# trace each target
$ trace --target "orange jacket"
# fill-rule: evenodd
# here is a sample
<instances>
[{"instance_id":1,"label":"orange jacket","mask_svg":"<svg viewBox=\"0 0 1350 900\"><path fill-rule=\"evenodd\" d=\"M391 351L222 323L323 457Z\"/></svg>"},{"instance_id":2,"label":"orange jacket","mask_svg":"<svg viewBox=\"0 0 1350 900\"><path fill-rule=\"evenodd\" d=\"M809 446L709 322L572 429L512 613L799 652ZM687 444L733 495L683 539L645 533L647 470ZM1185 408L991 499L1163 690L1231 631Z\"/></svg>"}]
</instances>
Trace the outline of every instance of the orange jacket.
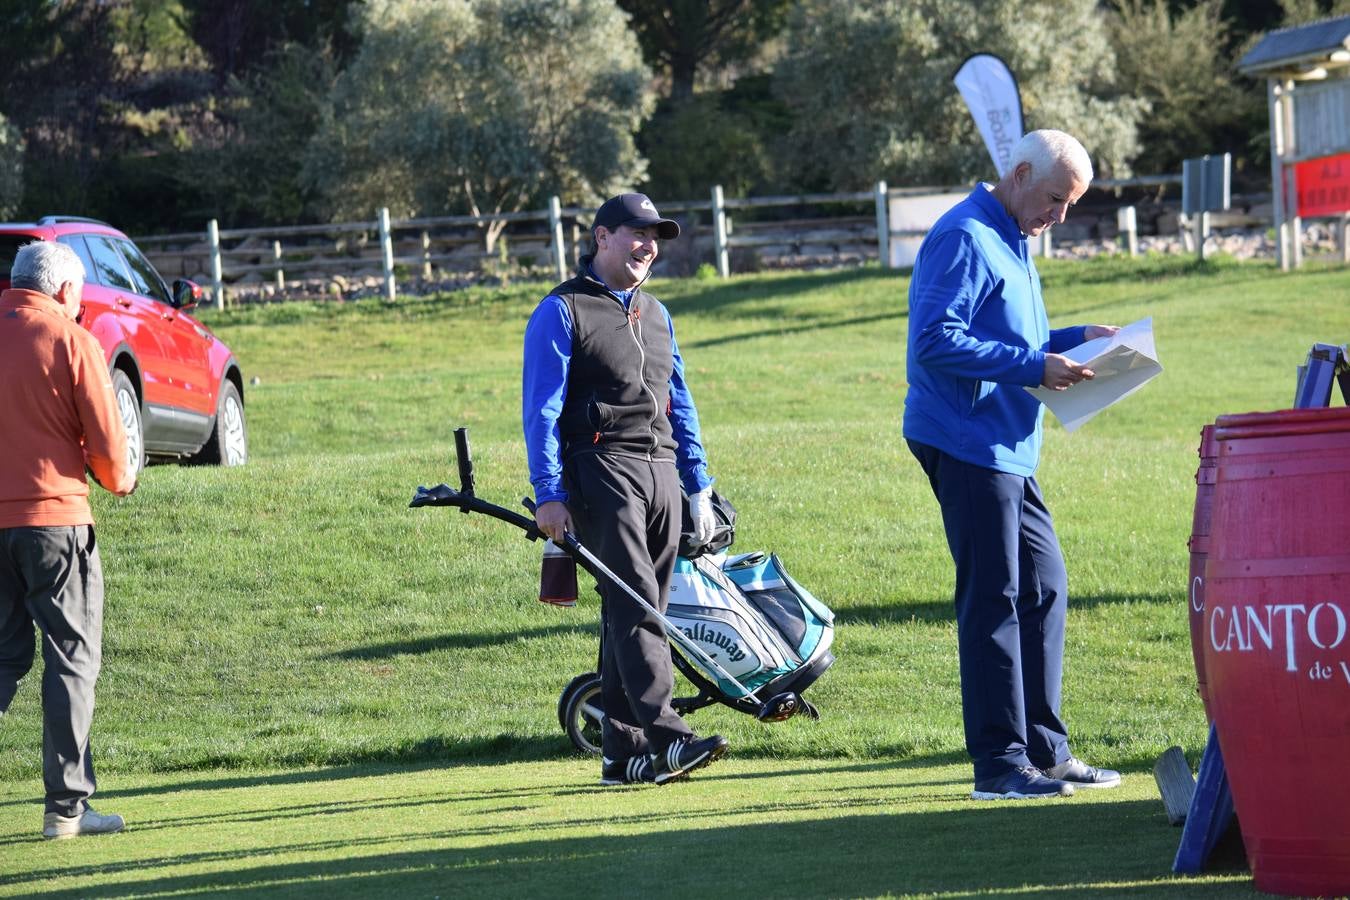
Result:
<instances>
[{"instance_id":1,"label":"orange jacket","mask_svg":"<svg viewBox=\"0 0 1350 900\"><path fill-rule=\"evenodd\" d=\"M0 293L0 528L92 524L85 470L87 466L101 485L120 497L131 491L136 482L128 467L126 435L117 410L108 369L98 340L69 318L56 300L35 290L11 289Z\"/></svg>"}]
</instances>

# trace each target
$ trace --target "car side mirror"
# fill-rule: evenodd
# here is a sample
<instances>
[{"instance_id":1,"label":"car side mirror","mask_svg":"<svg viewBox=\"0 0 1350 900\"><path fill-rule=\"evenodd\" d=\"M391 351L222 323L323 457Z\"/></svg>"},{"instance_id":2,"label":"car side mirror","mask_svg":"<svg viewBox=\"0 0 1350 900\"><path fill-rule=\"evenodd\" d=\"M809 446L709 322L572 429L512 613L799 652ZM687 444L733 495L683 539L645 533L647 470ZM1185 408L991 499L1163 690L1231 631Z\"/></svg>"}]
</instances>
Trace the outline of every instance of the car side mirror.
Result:
<instances>
[{"instance_id":1,"label":"car side mirror","mask_svg":"<svg viewBox=\"0 0 1350 900\"><path fill-rule=\"evenodd\" d=\"M173 283L172 292L173 304L175 308L185 311L195 308L202 295L202 288L193 281L186 279L176 279Z\"/></svg>"}]
</instances>

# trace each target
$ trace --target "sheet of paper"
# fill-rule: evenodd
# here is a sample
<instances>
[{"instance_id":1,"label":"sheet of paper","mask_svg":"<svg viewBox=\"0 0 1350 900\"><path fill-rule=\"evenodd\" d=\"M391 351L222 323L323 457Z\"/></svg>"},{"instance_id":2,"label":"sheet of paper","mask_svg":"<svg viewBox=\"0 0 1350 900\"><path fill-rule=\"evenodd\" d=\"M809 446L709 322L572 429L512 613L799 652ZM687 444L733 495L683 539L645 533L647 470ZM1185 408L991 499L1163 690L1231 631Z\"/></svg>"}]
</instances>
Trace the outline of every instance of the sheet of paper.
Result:
<instances>
[{"instance_id":1,"label":"sheet of paper","mask_svg":"<svg viewBox=\"0 0 1350 900\"><path fill-rule=\"evenodd\" d=\"M1152 328L1152 321L1150 317L1123 327L1113 336L1093 339L1066 351L1063 355L1077 363L1086 364L1095 371L1095 378L1081 382L1061 392L1038 386L1026 389L1049 408L1066 430L1072 432L1103 410L1133 393L1162 371L1157 355Z\"/></svg>"}]
</instances>

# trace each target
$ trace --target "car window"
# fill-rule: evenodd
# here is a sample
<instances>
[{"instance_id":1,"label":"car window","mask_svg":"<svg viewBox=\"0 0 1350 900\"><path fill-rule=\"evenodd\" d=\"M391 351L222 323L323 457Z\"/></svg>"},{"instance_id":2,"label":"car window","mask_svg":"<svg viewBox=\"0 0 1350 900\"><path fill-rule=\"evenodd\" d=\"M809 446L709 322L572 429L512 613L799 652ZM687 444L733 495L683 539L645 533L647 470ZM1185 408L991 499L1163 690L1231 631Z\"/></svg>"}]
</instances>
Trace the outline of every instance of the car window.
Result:
<instances>
[{"instance_id":1,"label":"car window","mask_svg":"<svg viewBox=\"0 0 1350 900\"><path fill-rule=\"evenodd\" d=\"M0 278L8 279L18 250L25 245L33 242L37 239L29 235L13 234L0 235Z\"/></svg>"},{"instance_id":2,"label":"car window","mask_svg":"<svg viewBox=\"0 0 1350 900\"><path fill-rule=\"evenodd\" d=\"M132 291L136 290L121 254L110 238L100 235L86 235L86 242L97 276L95 280L104 285Z\"/></svg>"},{"instance_id":3,"label":"car window","mask_svg":"<svg viewBox=\"0 0 1350 900\"><path fill-rule=\"evenodd\" d=\"M57 241L70 247L76 252L84 266L86 282L98 283L97 268L82 235L64 235L57 238Z\"/></svg>"},{"instance_id":4,"label":"car window","mask_svg":"<svg viewBox=\"0 0 1350 900\"><path fill-rule=\"evenodd\" d=\"M127 262L130 274L138 292L167 304L170 302L168 292L163 281L153 266L130 240L118 238L115 242Z\"/></svg>"}]
</instances>

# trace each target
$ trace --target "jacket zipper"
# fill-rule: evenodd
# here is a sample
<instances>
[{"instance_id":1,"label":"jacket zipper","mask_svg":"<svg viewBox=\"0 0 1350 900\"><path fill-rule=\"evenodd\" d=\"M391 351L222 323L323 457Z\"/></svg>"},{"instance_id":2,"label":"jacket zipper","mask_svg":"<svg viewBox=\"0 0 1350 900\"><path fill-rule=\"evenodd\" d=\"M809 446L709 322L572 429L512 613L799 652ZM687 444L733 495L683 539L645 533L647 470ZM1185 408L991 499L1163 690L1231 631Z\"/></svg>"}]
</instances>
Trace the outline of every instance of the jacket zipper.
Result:
<instances>
[{"instance_id":1,"label":"jacket zipper","mask_svg":"<svg viewBox=\"0 0 1350 900\"><path fill-rule=\"evenodd\" d=\"M651 436L651 446L648 452L648 457L650 461L650 454L656 450L659 442L655 433L654 425L659 412L659 407L655 393L648 384L645 377L645 351L641 339L640 308L628 310L628 318L629 330L634 339L639 351L639 381L645 391L650 395L653 406L653 416L649 424L649 432ZM636 305L636 295L630 299L630 304Z\"/></svg>"}]
</instances>

